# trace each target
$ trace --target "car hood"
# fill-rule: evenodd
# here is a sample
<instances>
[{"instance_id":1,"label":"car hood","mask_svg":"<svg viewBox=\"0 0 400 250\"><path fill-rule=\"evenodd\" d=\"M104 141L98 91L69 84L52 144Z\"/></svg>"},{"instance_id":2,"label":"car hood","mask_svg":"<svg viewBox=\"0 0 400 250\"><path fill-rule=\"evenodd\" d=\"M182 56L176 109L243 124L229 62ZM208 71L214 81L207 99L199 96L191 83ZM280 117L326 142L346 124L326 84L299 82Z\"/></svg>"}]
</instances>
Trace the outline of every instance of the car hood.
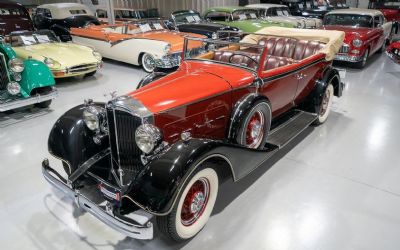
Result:
<instances>
[{"instance_id":1,"label":"car hood","mask_svg":"<svg viewBox=\"0 0 400 250\"><path fill-rule=\"evenodd\" d=\"M148 85L127 95L138 100L148 108L152 113L158 113L196 102L221 94L241 85L250 83L254 80L254 76L251 72L238 67L228 66L207 62L190 62L186 61L180 66L179 70L151 83Z\"/></svg>"},{"instance_id":2,"label":"car hood","mask_svg":"<svg viewBox=\"0 0 400 250\"><path fill-rule=\"evenodd\" d=\"M184 42L184 36L189 36L193 37L206 38L205 36L196 34L182 32L166 31L155 31L153 32L149 32L136 35L135 36L134 38L140 38L153 40L162 41L169 43L171 47L170 51L173 52L182 51L183 46ZM199 46L201 46L201 43L198 43Z\"/></svg>"},{"instance_id":3,"label":"car hood","mask_svg":"<svg viewBox=\"0 0 400 250\"><path fill-rule=\"evenodd\" d=\"M354 39L355 37L363 39L364 38L370 34L373 30L372 28L367 28L359 27L359 28L347 26L335 25L328 25L323 27L326 30L337 30L345 32L345 42L346 42L350 39Z\"/></svg>"},{"instance_id":4,"label":"car hood","mask_svg":"<svg viewBox=\"0 0 400 250\"><path fill-rule=\"evenodd\" d=\"M29 46L19 47L13 47L18 57L26 59L30 57L37 60L44 61L45 58L50 58L60 63L62 68L66 67L70 67L82 64L98 63L98 61L93 55L93 51L91 48L83 46L70 43L51 43L47 44L41 44Z\"/></svg>"}]
</instances>

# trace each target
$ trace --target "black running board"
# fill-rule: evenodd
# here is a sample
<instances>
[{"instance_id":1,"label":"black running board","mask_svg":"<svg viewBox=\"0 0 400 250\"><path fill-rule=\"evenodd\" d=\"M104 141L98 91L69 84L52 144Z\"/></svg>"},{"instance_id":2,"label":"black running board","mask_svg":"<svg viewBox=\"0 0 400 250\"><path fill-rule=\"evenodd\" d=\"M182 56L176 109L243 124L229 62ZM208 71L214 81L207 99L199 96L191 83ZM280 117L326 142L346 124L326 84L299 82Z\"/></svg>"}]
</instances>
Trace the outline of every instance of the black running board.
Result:
<instances>
[{"instance_id":1,"label":"black running board","mask_svg":"<svg viewBox=\"0 0 400 250\"><path fill-rule=\"evenodd\" d=\"M269 133L267 143L274 145L279 148L281 148L288 144L288 143L303 131L311 124L317 119L317 115L315 114L302 111L296 111L295 114L288 119L277 127L275 128Z\"/></svg>"}]
</instances>

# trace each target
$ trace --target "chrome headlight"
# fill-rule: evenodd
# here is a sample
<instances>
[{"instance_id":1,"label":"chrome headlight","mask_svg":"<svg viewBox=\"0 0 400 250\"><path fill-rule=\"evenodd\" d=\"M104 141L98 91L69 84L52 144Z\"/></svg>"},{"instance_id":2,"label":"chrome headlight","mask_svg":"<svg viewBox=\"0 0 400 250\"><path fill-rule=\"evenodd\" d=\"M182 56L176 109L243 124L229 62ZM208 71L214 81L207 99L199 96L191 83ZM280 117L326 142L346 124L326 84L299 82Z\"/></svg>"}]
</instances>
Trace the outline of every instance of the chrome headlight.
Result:
<instances>
[{"instance_id":1,"label":"chrome headlight","mask_svg":"<svg viewBox=\"0 0 400 250\"><path fill-rule=\"evenodd\" d=\"M104 113L105 115L105 109L97 106L87 106L85 110L83 112L83 118L86 125L89 129L93 131L97 131L99 130L102 123L102 118Z\"/></svg>"},{"instance_id":2,"label":"chrome headlight","mask_svg":"<svg viewBox=\"0 0 400 250\"><path fill-rule=\"evenodd\" d=\"M215 32L213 32L211 36L212 39L218 39L218 34Z\"/></svg>"},{"instance_id":3,"label":"chrome headlight","mask_svg":"<svg viewBox=\"0 0 400 250\"><path fill-rule=\"evenodd\" d=\"M163 50L165 53L169 52L169 51L171 47L170 43L169 45L168 43L163 49Z\"/></svg>"},{"instance_id":4,"label":"chrome headlight","mask_svg":"<svg viewBox=\"0 0 400 250\"><path fill-rule=\"evenodd\" d=\"M140 150L147 154L151 152L157 145L157 144L161 142L162 136L160 131L156 126L149 124L143 124L138 127L135 133L135 139L136 143Z\"/></svg>"},{"instance_id":5,"label":"chrome headlight","mask_svg":"<svg viewBox=\"0 0 400 250\"><path fill-rule=\"evenodd\" d=\"M44 62L49 68L53 68L55 65L55 61L53 59L49 58L45 58Z\"/></svg>"},{"instance_id":6,"label":"chrome headlight","mask_svg":"<svg viewBox=\"0 0 400 250\"><path fill-rule=\"evenodd\" d=\"M358 39L354 39L352 42L352 45L355 47L361 47L362 45L362 41Z\"/></svg>"},{"instance_id":7,"label":"chrome headlight","mask_svg":"<svg viewBox=\"0 0 400 250\"><path fill-rule=\"evenodd\" d=\"M10 60L8 64L10 69L14 72L19 73L21 73L24 69L24 63L21 59L17 58L14 58Z\"/></svg>"},{"instance_id":8,"label":"chrome headlight","mask_svg":"<svg viewBox=\"0 0 400 250\"><path fill-rule=\"evenodd\" d=\"M99 61L103 60L102 59L102 55L98 52L94 50L92 53L95 58Z\"/></svg>"},{"instance_id":9,"label":"chrome headlight","mask_svg":"<svg viewBox=\"0 0 400 250\"><path fill-rule=\"evenodd\" d=\"M18 82L9 82L7 85L7 91L12 95L16 95L20 93L21 89L21 88Z\"/></svg>"}]
</instances>

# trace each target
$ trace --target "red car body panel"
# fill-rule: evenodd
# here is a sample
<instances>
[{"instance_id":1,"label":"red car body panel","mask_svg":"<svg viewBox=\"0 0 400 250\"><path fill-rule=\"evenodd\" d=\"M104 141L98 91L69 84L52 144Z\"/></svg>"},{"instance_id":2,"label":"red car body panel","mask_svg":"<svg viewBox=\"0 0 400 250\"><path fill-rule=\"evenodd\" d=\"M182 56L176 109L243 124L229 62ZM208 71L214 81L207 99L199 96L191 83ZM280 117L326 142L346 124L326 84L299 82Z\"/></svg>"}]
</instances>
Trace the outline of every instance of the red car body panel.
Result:
<instances>
[{"instance_id":1,"label":"red car body panel","mask_svg":"<svg viewBox=\"0 0 400 250\"><path fill-rule=\"evenodd\" d=\"M389 21L391 21L396 22L394 21L400 22L400 9L377 9L379 10L383 13L384 17Z\"/></svg>"},{"instance_id":2,"label":"red car body panel","mask_svg":"<svg viewBox=\"0 0 400 250\"><path fill-rule=\"evenodd\" d=\"M387 54L395 63L400 64L400 40L389 45L386 51Z\"/></svg>"},{"instance_id":3,"label":"red car body panel","mask_svg":"<svg viewBox=\"0 0 400 250\"><path fill-rule=\"evenodd\" d=\"M327 30L337 30L345 32L345 36L344 43L349 46L349 53L345 53L350 56L360 56L364 54L367 49L370 49L369 54L372 54L381 48L384 41L385 41L384 32L382 28L359 28L346 26L336 25L328 25L323 28ZM353 46L352 42L354 39L358 39L364 42L361 47L357 47ZM358 53L354 53L353 54L354 50L358 50Z\"/></svg>"}]
</instances>

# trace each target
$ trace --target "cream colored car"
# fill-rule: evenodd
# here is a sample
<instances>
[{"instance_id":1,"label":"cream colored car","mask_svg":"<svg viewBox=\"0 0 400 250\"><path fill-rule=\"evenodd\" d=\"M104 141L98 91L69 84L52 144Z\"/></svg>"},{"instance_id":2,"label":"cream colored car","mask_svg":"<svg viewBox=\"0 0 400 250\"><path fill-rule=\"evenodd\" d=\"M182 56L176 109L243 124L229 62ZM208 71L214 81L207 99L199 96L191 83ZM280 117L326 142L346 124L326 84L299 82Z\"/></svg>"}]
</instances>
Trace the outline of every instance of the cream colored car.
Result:
<instances>
[{"instance_id":1,"label":"cream colored car","mask_svg":"<svg viewBox=\"0 0 400 250\"><path fill-rule=\"evenodd\" d=\"M64 43L60 42L53 32L48 30L32 31L12 33L7 39L19 58L24 59L32 58L44 62L49 67L55 78L60 78L76 76L91 76L95 74L98 68L100 68L102 64L102 55L89 47L72 43Z\"/></svg>"},{"instance_id":2,"label":"cream colored car","mask_svg":"<svg viewBox=\"0 0 400 250\"><path fill-rule=\"evenodd\" d=\"M292 23L295 27L300 28L313 29L322 27L322 20L317 18L309 18L298 16L291 16L288 6L279 4L251 4L246 6L247 7L254 8L259 10L260 17L266 20L277 21L284 21Z\"/></svg>"}]
</instances>

